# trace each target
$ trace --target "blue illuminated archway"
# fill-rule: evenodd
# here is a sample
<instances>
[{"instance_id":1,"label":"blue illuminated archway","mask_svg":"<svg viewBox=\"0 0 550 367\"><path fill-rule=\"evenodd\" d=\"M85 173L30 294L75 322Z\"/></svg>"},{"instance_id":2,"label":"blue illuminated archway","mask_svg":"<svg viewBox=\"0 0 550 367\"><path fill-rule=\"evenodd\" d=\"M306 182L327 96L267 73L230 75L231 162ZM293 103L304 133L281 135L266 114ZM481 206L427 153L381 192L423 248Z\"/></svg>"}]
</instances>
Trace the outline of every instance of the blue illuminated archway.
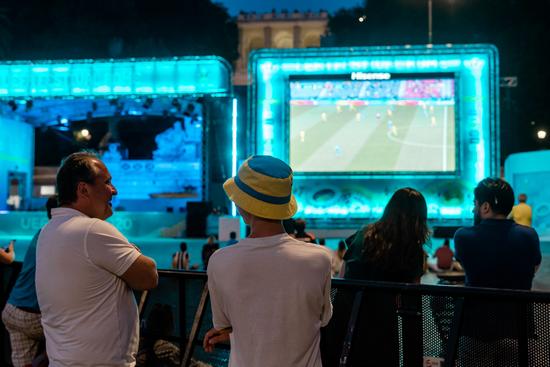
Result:
<instances>
[{"instance_id":1,"label":"blue illuminated archway","mask_svg":"<svg viewBox=\"0 0 550 367\"><path fill-rule=\"evenodd\" d=\"M373 218L379 216L390 195L399 187L412 186L423 192L429 204L429 216L434 219L450 219L465 220L471 217L471 193L476 183L485 176L499 175L498 52L493 45L456 45L434 46L418 46L309 49L279 50L261 50L251 54L249 70L252 79L249 112L249 126L254 138L250 141L249 151L259 154L269 154L289 162L289 85L293 78L328 78L345 74L362 73L366 76L392 74L423 75L430 73L451 75L456 86L456 169L452 172L421 174L396 174L392 172L357 173L348 175L331 173L299 174L295 175L295 190L300 207L299 216L326 218L350 217Z\"/></svg>"}]
</instances>

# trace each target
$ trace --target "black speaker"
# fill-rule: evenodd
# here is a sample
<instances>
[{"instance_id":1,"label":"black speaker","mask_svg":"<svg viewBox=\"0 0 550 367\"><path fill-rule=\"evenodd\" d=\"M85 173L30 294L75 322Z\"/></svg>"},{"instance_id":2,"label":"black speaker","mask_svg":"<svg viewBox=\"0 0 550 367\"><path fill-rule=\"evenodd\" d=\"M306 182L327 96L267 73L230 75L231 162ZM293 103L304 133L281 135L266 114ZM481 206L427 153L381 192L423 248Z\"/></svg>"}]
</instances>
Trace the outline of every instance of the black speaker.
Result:
<instances>
[{"instance_id":1,"label":"black speaker","mask_svg":"<svg viewBox=\"0 0 550 367\"><path fill-rule=\"evenodd\" d=\"M206 238L207 220L207 216L211 213L212 209L212 202L187 202L186 207L187 211L186 218L186 237L193 238Z\"/></svg>"}]
</instances>

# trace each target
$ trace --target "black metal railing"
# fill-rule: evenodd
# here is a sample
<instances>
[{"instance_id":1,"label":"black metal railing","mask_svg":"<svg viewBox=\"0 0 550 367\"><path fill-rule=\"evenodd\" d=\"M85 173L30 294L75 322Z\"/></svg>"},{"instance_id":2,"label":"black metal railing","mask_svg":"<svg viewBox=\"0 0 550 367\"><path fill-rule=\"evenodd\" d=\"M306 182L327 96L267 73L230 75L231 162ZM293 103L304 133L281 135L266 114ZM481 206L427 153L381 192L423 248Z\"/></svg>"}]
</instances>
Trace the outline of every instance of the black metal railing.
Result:
<instances>
[{"instance_id":1,"label":"black metal railing","mask_svg":"<svg viewBox=\"0 0 550 367\"><path fill-rule=\"evenodd\" d=\"M333 317L329 325L322 330L321 348L324 366L444 366L526 366L550 366L550 294L538 292L411 284L357 281L334 279L332 283ZM230 346L222 346L213 353L206 354L200 345L205 332L211 327L211 319L205 273L161 270L158 289L136 294L139 303L143 329L147 329L147 322L159 304L172 313L164 338L178 347L180 366L190 366L193 358L215 366L227 366ZM8 360L6 338L3 338L0 359L1 364ZM5 278L17 273L4 267L4 286L11 282Z\"/></svg>"}]
</instances>

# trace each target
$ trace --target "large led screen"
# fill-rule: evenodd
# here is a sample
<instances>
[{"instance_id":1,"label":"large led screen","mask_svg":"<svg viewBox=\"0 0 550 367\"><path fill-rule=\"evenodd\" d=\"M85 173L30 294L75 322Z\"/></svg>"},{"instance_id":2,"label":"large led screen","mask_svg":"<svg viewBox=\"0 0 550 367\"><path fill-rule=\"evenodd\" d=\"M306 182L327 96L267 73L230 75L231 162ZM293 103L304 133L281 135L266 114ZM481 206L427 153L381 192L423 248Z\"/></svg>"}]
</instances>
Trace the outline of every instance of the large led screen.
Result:
<instances>
[{"instance_id":1,"label":"large led screen","mask_svg":"<svg viewBox=\"0 0 550 367\"><path fill-rule=\"evenodd\" d=\"M289 161L295 172L396 174L419 173L455 173L457 169L456 153L455 84L454 74L413 74L359 73L322 77L292 77L289 82L290 117L289 122Z\"/></svg>"}]
</instances>

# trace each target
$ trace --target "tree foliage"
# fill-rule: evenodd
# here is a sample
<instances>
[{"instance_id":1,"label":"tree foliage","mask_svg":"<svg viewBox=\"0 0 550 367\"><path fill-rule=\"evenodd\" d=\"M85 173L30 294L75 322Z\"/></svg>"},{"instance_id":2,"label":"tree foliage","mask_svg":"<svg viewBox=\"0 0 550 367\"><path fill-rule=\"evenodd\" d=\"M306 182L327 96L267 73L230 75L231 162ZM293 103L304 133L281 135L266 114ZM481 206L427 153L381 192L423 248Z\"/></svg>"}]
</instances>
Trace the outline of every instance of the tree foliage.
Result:
<instances>
[{"instance_id":1,"label":"tree foliage","mask_svg":"<svg viewBox=\"0 0 550 367\"><path fill-rule=\"evenodd\" d=\"M0 30L6 30L10 36L6 42L7 46L3 58L18 59L114 58L139 57L157 57L216 54L232 61L237 58L237 45L238 33L236 24L230 17L225 8L208 0L70 0L6 0L4 7L9 24L5 26L0 15ZM4 40L0 36L0 47Z\"/></svg>"},{"instance_id":2,"label":"tree foliage","mask_svg":"<svg viewBox=\"0 0 550 367\"><path fill-rule=\"evenodd\" d=\"M548 91L550 83L550 70L544 56L546 46L550 44L550 24L547 20L547 16L550 12L550 0L529 1L511 0L433 0L433 44L491 43L497 46L500 58L499 69L501 76L518 76L519 86L510 90L501 89L501 116L503 156L516 151L530 150L538 148L533 129L550 126L550 109L546 108ZM428 0L368 0L366 6L340 10L329 21L331 36L331 46L354 46L420 44L428 44ZM362 14L366 16L366 22L357 21ZM535 121L536 125L531 127L531 121Z\"/></svg>"}]
</instances>

